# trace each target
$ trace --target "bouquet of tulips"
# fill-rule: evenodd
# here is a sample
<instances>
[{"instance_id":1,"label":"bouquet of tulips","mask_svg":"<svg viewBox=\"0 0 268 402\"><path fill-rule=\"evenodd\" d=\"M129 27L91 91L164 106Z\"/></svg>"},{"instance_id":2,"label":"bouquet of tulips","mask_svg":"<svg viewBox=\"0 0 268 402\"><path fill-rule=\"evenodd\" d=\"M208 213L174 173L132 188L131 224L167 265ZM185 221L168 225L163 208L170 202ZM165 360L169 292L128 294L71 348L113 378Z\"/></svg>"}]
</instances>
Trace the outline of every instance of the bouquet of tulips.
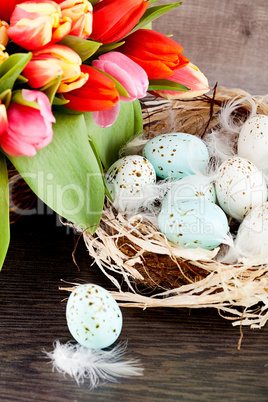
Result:
<instances>
[{"instance_id":1,"label":"bouquet of tulips","mask_svg":"<svg viewBox=\"0 0 268 402\"><path fill-rule=\"evenodd\" d=\"M142 132L143 124L139 100L148 92L167 98L193 97L209 91L206 77L182 54L183 48L172 39L151 29L151 21L182 4L152 5L158 0L66 0L42 1L0 0L0 216L0 267L4 261L9 242L8 174L6 162L8 158L34 192L52 209L81 228L94 232L101 218L106 188L103 176L103 169L107 169L117 158L120 147L136 134Z\"/></svg>"}]
</instances>

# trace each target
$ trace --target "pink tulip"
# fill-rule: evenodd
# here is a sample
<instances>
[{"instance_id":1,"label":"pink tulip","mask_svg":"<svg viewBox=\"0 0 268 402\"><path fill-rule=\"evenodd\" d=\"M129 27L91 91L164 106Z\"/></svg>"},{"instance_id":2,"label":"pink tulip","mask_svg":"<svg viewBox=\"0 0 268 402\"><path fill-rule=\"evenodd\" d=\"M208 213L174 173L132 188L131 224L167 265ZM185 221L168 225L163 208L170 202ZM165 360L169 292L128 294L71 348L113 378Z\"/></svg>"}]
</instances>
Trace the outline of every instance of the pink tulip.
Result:
<instances>
[{"instance_id":1,"label":"pink tulip","mask_svg":"<svg viewBox=\"0 0 268 402\"><path fill-rule=\"evenodd\" d=\"M72 25L71 30L69 34L75 36L80 37L84 39L88 38L92 31L92 12L93 8L91 4L86 0L65 0L59 4L62 12L62 16L68 18L72 21Z\"/></svg>"},{"instance_id":2,"label":"pink tulip","mask_svg":"<svg viewBox=\"0 0 268 402\"><path fill-rule=\"evenodd\" d=\"M128 102L131 102L137 99L143 98L146 94L149 83L147 75L143 68L141 67L129 58L123 54L115 51L116 52L111 52L101 55L98 60L94 60L92 64L93 67L99 69L115 78L124 88L130 97L127 97L120 95L120 100ZM116 108L106 111L93 113L93 116L98 125L103 127L107 127L111 125L115 122L119 112L120 107L118 103Z\"/></svg>"},{"instance_id":3,"label":"pink tulip","mask_svg":"<svg viewBox=\"0 0 268 402\"><path fill-rule=\"evenodd\" d=\"M88 74L81 72L80 66L82 62L78 54L71 49L65 46L56 44L49 44L32 52L33 56L24 69L23 74L28 80L29 86L34 89L42 87L58 77L61 76L61 82L57 92L67 92L82 87L88 79Z\"/></svg>"},{"instance_id":4,"label":"pink tulip","mask_svg":"<svg viewBox=\"0 0 268 402\"><path fill-rule=\"evenodd\" d=\"M8 126L4 132L0 136L0 143L3 149L8 155L15 156L24 156L22 155L33 157L36 153L36 151L47 146L52 141L53 135L52 124L56 121L52 113L49 100L45 94L39 91L35 91L23 89L22 92L22 97L25 101L36 103L40 108L40 110L20 103L11 103L7 111Z\"/></svg>"},{"instance_id":5,"label":"pink tulip","mask_svg":"<svg viewBox=\"0 0 268 402\"><path fill-rule=\"evenodd\" d=\"M187 99L197 97L209 92L210 89L208 85L208 81L205 75L193 64L189 63L188 65L182 68L175 70L173 75L166 80L168 80L180 83L184 85L191 90L187 91L177 91L159 90L154 92L155 95L168 99Z\"/></svg>"},{"instance_id":6,"label":"pink tulip","mask_svg":"<svg viewBox=\"0 0 268 402\"><path fill-rule=\"evenodd\" d=\"M71 19L62 16L61 9L59 5L53 1L47 1L37 0L35 1L27 1L16 5L10 20L10 27L8 30L8 34L13 41L27 50L32 50L43 46L51 42L55 42L59 41L69 33L71 29L72 23Z\"/></svg>"}]
</instances>

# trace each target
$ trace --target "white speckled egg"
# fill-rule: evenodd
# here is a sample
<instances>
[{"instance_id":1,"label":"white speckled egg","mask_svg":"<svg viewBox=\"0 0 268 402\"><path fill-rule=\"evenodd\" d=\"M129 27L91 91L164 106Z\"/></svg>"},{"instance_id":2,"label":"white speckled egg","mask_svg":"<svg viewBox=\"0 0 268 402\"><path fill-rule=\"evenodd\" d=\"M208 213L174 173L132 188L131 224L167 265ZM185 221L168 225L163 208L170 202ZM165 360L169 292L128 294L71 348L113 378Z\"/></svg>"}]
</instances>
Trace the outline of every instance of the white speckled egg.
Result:
<instances>
[{"instance_id":1,"label":"white speckled egg","mask_svg":"<svg viewBox=\"0 0 268 402\"><path fill-rule=\"evenodd\" d=\"M197 175L189 175L177 181L171 182L171 187L165 196L162 203L162 207L168 208L168 206L171 206L181 201L198 199L202 198L214 203L216 202L216 194L214 186L209 177Z\"/></svg>"},{"instance_id":2,"label":"white speckled egg","mask_svg":"<svg viewBox=\"0 0 268 402\"><path fill-rule=\"evenodd\" d=\"M137 155L129 155L118 160L110 167L105 176L106 185L113 199L117 201L117 206L123 208L127 205L131 206L131 204L135 205L135 203L142 201L143 193L144 188L154 184L156 180L156 176L155 171L151 163L144 157Z\"/></svg>"},{"instance_id":3,"label":"white speckled egg","mask_svg":"<svg viewBox=\"0 0 268 402\"><path fill-rule=\"evenodd\" d=\"M198 247L211 250L221 244L229 229L226 215L219 206L204 199L200 200L196 199L197 200L183 201L178 203L168 208L164 205L161 210L158 219L159 228L171 242L187 248L196 248Z\"/></svg>"},{"instance_id":4,"label":"white speckled egg","mask_svg":"<svg viewBox=\"0 0 268 402\"><path fill-rule=\"evenodd\" d=\"M246 257L250 257L261 256L265 255L266 259L267 260L262 262L268 262L268 201L262 205L252 210L245 218L240 225L238 231L235 243L240 255Z\"/></svg>"},{"instance_id":5,"label":"white speckled egg","mask_svg":"<svg viewBox=\"0 0 268 402\"><path fill-rule=\"evenodd\" d=\"M268 116L260 114L247 120L243 125L240 132L238 140L238 155L243 157L249 160L255 164L259 169L268 170Z\"/></svg>"},{"instance_id":6,"label":"white speckled egg","mask_svg":"<svg viewBox=\"0 0 268 402\"><path fill-rule=\"evenodd\" d=\"M241 157L236 156L228 159L220 166L215 184L217 197L219 203L222 209L230 216L239 220L242 220L249 211L258 206L263 204L267 199L267 189L263 174L253 163Z\"/></svg>"},{"instance_id":7,"label":"white speckled egg","mask_svg":"<svg viewBox=\"0 0 268 402\"><path fill-rule=\"evenodd\" d=\"M155 169L157 175L161 178L181 178L187 175L198 173L204 173L207 168L209 160L208 150L204 142L199 138L193 135L184 133L172 133L160 135L150 140L145 146L143 150L143 156L145 157L151 162Z\"/></svg>"},{"instance_id":8,"label":"white speckled egg","mask_svg":"<svg viewBox=\"0 0 268 402\"><path fill-rule=\"evenodd\" d=\"M110 293L100 286L92 284L86 284L77 287L70 295L66 307L66 317L68 327L74 339L80 344L86 347L97 349L101 349L109 346L114 343L119 336L122 328L122 316L121 311L117 303Z\"/></svg>"}]
</instances>

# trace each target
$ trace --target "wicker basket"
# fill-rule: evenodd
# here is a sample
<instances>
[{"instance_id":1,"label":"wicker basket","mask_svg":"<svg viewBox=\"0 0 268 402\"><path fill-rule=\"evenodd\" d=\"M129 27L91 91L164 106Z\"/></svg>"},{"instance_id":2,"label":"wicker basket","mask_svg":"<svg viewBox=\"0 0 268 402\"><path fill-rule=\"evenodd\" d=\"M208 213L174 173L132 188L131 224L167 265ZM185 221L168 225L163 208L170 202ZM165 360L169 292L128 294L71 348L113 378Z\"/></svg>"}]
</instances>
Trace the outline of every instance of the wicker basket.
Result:
<instances>
[{"instance_id":1,"label":"wicker basket","mask_svg":"<svg viewBox=\"0 0 268 402\"><path fill-rule=\"evenodd\" d=\"M154 307L186 307L191 308L212 307L217 309L227 318L233 320L234 325L242 324L257 327L263 326L268 318L268 258L259 257L252 260L245 260L233 265L218 262L215 258L219 250L182 249L171 243L148 221L140 216L128 218L116 211L108 200L103 211L101 223L93 237L87 232L82 233L90 255L99 267L110 279L117 288L113 295L122 305L141 308ZM144 124L144 136L148 138L160 134L175 131L182 131L203 137L213 128L217 126L221 109L225 103L235 98L240 99L241 103L233 115L234 120L246 118L252 107L252 102L256 103L258 113L268 114L268 105L265 98L253 97L243 91L220 89L212 97L204 96L198 99L186 101L161 101L149 100L145 102L143 110ZM120 286L124 277L124 285Z\"/></svg>"}]
</instances>

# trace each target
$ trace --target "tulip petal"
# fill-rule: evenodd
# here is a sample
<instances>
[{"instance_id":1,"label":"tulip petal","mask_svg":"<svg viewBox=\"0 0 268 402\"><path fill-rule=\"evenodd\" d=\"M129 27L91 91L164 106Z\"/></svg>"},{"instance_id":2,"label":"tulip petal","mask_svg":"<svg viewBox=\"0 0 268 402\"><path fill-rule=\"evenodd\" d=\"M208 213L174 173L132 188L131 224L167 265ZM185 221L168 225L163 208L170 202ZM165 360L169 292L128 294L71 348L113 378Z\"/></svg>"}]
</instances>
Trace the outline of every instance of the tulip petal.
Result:
<instances>
[{"instance_id":1,"label":"tulip petal","mask_svg":"<svg viewBox=\"0 0 268 402\"><path fill-rule=\"evenodd\" d=\"M105 128L109 127L114 124L117 119L120 109L120 103L118 102L119 103L115 104L114 108L104 111L102 111L92 112L93 118L95 123L100 126L100 127Z\"/></svg>"},{"instance_id":2,"label":"tulip petal","mask_svg":"<svg viewBox=\"0 0 268 402\"><path fill-rule=\"evenodd\" d=\"M106 72L112 76L125 88L128 93L130 97L128 98L123 96L119 96L121 100L132 102L131 101L138 99L145 97L149 83L147 75L145 71L139 65L129 58L123 54L119 52L110 52L100 56L98 60L93 61L93 66L102 70Z\"/></svg>"},{"instance_id":3,"label":"tulip petal","mask_svg":"<svg viewBox=\"0 0 268 402\"><path fill-rule=\"evenodd\" d=\"M208 81L205 75L193 64L189 63L187 66L177 70L175 70L173 75L166 79L180 83L191 89L188 91L169 91L165 90L161 91L155 91L154 93L161 97L168 99L187 99L195 97L200 96L210 91L210 89L208 85Z\"/></svg>"}]
</instances>

